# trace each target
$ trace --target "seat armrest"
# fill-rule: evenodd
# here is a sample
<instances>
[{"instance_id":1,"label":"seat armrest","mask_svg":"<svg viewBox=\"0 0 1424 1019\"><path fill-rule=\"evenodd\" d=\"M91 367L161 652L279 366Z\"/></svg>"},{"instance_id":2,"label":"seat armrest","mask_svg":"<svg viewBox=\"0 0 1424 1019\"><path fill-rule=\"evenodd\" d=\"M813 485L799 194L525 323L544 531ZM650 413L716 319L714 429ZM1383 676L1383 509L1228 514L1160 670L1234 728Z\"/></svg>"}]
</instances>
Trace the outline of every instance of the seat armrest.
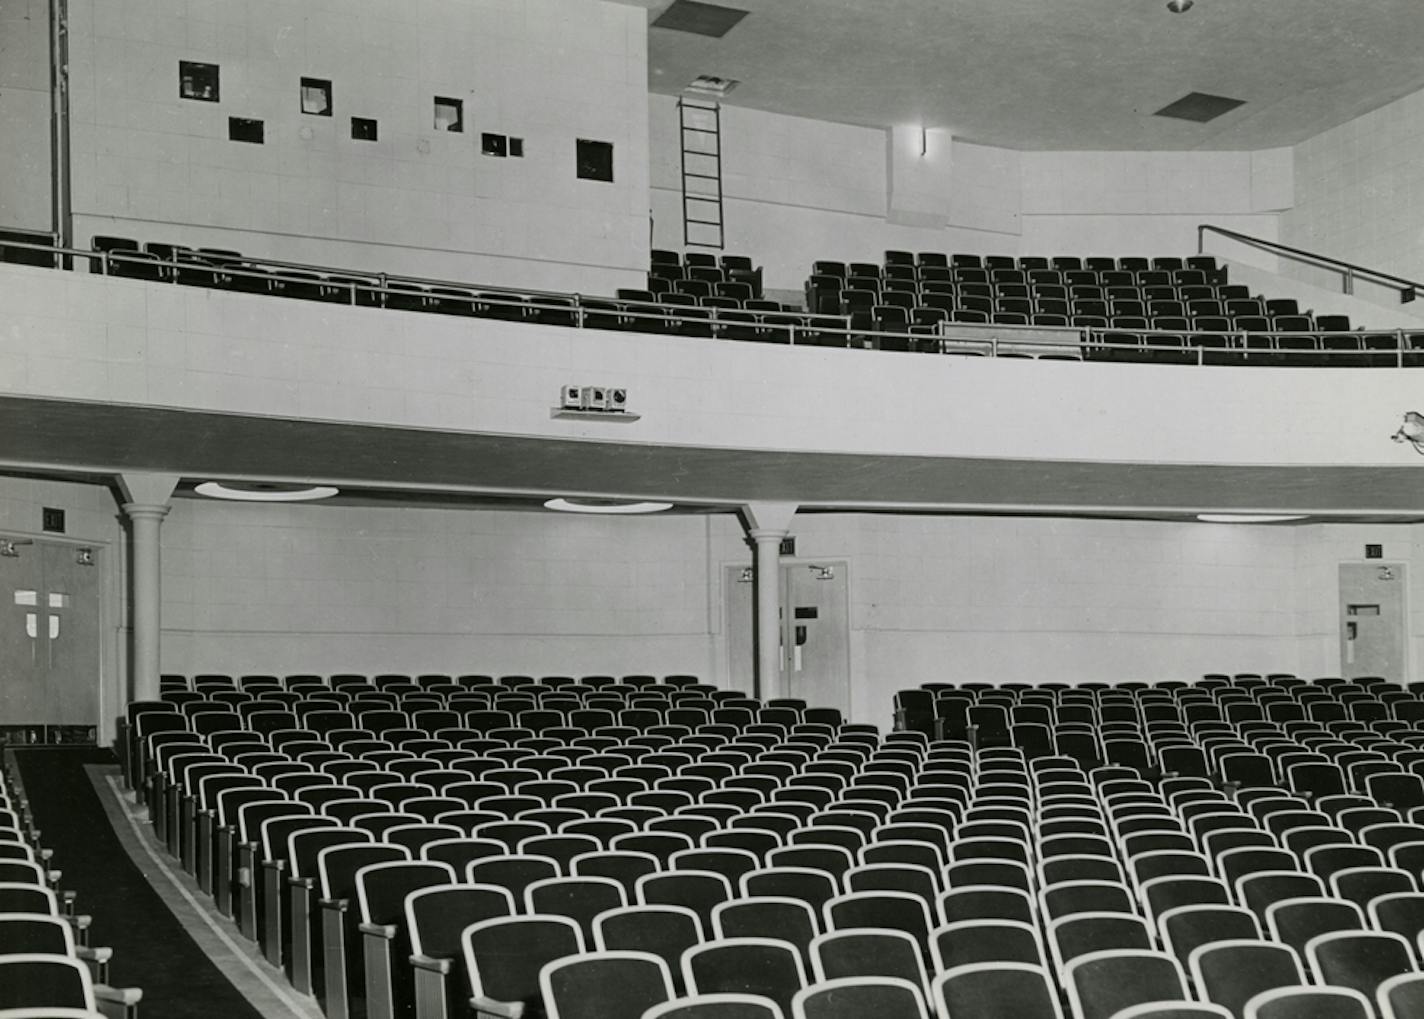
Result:
<instances>
[{"instance_id":1,"label":"seat armrest","mask_svg":"<svg viewBox=\"0 0 1424 1019\"><path fill-rule=\"evenodd\" d=\"M503 1019L522 1019L525 1011L525 1004L521 1002L509 1002L496 1000L485 996L474 996L469 999L471 1007L480 1015L487 1014L497 1016Z\"/></svg>"},{"instance_id":2,"label":"seat armrest","mask_svg":"<svg viewBox=\"0 0 1424 1019\"><path fill-rule=\"evenodd\" d=\"M398 928L394 925L388 925L368 923L363 922L359 926L359 931L363 934L367 934L380 937L389 940L393 940L397 937Z\"/></svg>"},{"instance_id":3,"label":"seat armrest","mask_svg":"<svg viewBox=\"0 0 1424 1019\"><path fill-rule=\"evenodd\" d=\"M328 908L343 912L349 908L349 900L343 898L335 899L322 898L318 900L319 907L324 909Z\"/></svg>"},{"instance_id":4,"label":"seat armrest","mask_svg":"<svg viewBox=\"0 0 1424 1019\"><path fill-rule=\"evenodd\" d=\"M452 959L435 957L422 954L410 955L410 963L416 968L436 973L447 977L453 970Z\"/></svg>"},{"instance_id":5,"label":"seat armrest","mask_svg":"<svg viewBox=\"0 0 1424 1019\"><path fill-rule=\"evenodd\" d=\"M141 1001L143 993L142 989L137 987L118 988L103 984L95 984L94 991L96 998L105 1001L121 1004L127 1007L135 1005Z\"/></svg>"},{"instance_id":6,"label":"seat armrest","mask_svg":"<svg viewBox=\"0 0 1424 1019\"><path fill-rule=\"evenodd\" d=\"M75 952L78 958L85 961L90 961L101 964L111 961L113 953L112 947L78 947Z\"/></svg>"},{"instance_id":7,"label":"seat armrest","mask_svg":"<svg viewBox=\"0 0 1424 1019\"><path fill-rule=\"evenodd\" d=\"M309 891L315 887L315 879L310 877L305 877L287 876L288 887L304 889Z\"/></svg>"}]
</instances>

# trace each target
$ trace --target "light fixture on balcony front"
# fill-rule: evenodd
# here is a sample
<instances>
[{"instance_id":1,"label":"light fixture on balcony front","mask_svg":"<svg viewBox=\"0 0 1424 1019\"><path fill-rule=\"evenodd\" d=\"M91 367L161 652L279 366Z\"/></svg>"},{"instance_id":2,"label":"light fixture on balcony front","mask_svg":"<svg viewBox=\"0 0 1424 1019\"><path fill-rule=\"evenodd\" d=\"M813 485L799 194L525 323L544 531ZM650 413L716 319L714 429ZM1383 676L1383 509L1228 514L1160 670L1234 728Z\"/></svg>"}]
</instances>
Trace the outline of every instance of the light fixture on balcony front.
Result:
<instances>
[{"instance_id":1,"label":"light fixture on balcony front","mask_svg":"<svg viewBox=\"0 0 1424 1019\"><path fill-rule=\"evenodd\" d=\"M1199 521L1213 523L1231 523L1250 524L1288 522L1302 520L1308 518L1303 514L1231 513L1201 513L1196 515Z\"/></svg>"},{"instance_id":2,"label":"light fixture on balcony front","mask_svg":"<svg viewBox=\"0 0 1424 1019\"><path fill-rule=\"evenodd\" d=\"M319 486L271 482L217 481L206 481L195 486L196 493L212 498L236 501L271 502L294 502L319 500L338 495L339 489L333 486Z\"/></svg>"},{"instance_id":3,"label":"light fixture on balcony front","mask_svg":"<svg viewBox=\"0 0 1424 1019\"><path fill-rule=\"evenodd\" d=\"M620 514L625 515L654 513L669 510L673 504L666 502L567 497L550 499L544 502L544 508L565 512L593 514Z\"/></svg>"}]
</instances>

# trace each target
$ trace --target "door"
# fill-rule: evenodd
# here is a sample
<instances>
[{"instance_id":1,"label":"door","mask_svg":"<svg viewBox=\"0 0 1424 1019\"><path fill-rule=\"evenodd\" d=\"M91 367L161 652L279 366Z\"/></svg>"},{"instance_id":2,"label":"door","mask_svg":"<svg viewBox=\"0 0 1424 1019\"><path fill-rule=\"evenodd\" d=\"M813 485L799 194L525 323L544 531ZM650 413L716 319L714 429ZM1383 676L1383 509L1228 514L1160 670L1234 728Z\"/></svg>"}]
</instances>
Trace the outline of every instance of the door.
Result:
<instances>
[{"instance_id":1,"label":"door","mask_svg":"<svg viewBox=\"0 0 1424 1019\"><path fill-rule=\"evenodd\" d=\"M99 716L100 661L100 573L96 549L27 539L0 539L0 656L0 738L12 743L95 743Z\"/></svg>"},{"instance_id":2,"label":"door","mask_svg":"<svg viewBox=\"0 0 1424 1019\"><path fill-rule=\"evenodd\" d=\"M846 562L818 562L784 566L782 574L783 671L785 696L804 700L809 707L832 707L848 714L850 665Z\"/></svg>"},{"instance_id":3,"label":"door","mask_svg":"<svg viewBox=\"0 0 1424 1019\"><path fill-rule=\"evenodd\" d=\"M1406 569L1403 563L1341 563L1340 568L1340 611L1341 675L1348 678L1358 676L1382 676L1394 683L1403 683L1405 676L1404 590Z\"/></svg>"},{"instance_id":4,"label":"door","mask_svg":"<svg viewBox=\"0 0 1424 1019\"><path fill-rule=\"evenodd\" d=\"M780 672L774 687L760 691L761 698L789 697L803 699L811 707L833 707L848 713L850 670L847 567L845 561L819 561L815 563L782 563L780 579ZM724 576L729 677L731 687L752 693L755 668L754 620L755 588L753 571L747 567L727 567Z\"/></svg>"}]
</instances>

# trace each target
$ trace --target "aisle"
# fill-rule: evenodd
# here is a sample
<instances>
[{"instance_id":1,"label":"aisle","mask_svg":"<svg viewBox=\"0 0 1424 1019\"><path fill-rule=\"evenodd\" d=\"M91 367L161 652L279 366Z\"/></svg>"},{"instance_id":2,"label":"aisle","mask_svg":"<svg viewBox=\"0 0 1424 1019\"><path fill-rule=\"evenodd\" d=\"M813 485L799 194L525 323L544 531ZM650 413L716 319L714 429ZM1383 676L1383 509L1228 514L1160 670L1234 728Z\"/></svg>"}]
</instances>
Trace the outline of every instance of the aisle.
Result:
<instances>
[{"instance_id":1,"label":"aisle","mask_svg":"<svg viewBox=\"0 0 1424 1019\"><path fill-rule=\"evenodd\" d=\"M97 780L107 795L106 777L119 775L112 753L92 748L38 748L15 751L23 782L45 846L54 850L54 865L63 871L62 887L78 892L77 911L93 915L90 943L114 948L111 981L117 986L142 986L141 1019L263 1019L261 1015L194 940L126 850L111 821L119 803L106 810L94 786ZM86 766L110 766L95 770L93 780ZM153 880L165 880L159 871Z\"/></svg>"}]
</instances>

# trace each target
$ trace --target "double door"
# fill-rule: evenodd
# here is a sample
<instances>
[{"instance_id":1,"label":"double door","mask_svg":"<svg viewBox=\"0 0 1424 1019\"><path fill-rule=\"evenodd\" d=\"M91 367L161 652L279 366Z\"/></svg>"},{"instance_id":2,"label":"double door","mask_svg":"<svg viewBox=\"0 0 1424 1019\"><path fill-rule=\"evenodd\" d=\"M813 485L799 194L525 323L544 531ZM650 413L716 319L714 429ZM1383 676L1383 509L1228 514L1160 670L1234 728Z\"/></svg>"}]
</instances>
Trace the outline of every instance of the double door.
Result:
<instances>
[{"instance_id":1,"label":"double door","mask_svg":"<svg viewBox=\"0 0 1424 1019\"><path fill-rule=\"evenodd\" d=\"M754 692L763 700L781 697L800 698L811 707L830 707L849 712L850 657L847 564L843 561L818 561L814 563L784 563L780 564L779 649L779 674ZM750 568L727 567L724 576L729 673L733 686L750 692L754 691L755 657L754 621L755 583Z\"/></svg>"},{"instance_id":2,"label":"double door","mask_svg":"<svg viewBox=\"0 0 1424 1019\"><path fill-rule=\"evenodd\" d=\"M0 741L12 744L95 743L100 709L100 575L98 550L74 545L0 536L0 709Z\"/></svg>"}]
</instances>

